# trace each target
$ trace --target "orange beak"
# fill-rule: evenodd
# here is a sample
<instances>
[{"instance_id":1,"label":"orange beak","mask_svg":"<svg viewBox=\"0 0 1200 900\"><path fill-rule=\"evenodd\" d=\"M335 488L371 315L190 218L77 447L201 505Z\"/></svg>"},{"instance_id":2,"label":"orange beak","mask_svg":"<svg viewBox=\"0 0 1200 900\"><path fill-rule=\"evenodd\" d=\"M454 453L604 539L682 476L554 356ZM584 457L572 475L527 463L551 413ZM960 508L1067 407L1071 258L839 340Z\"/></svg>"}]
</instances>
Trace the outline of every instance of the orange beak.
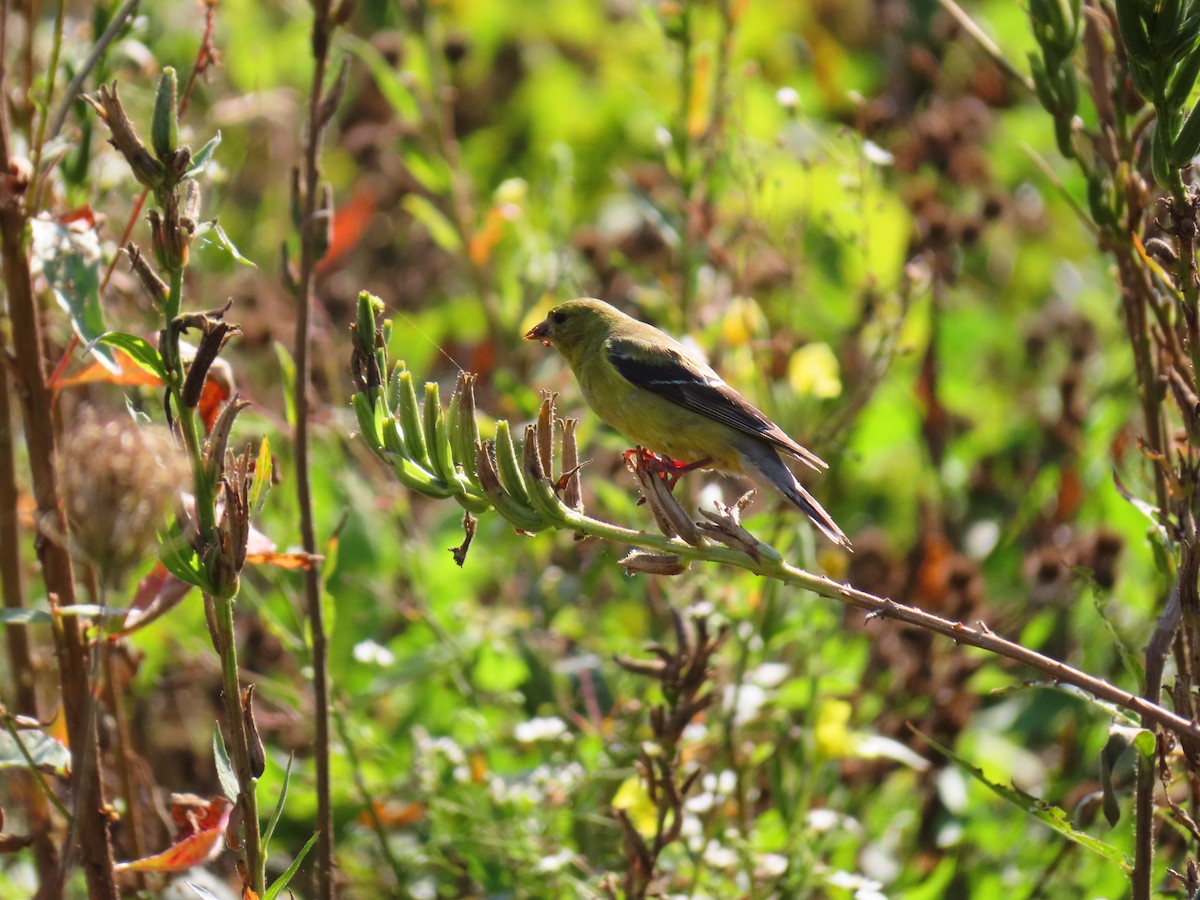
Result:
<instances>
[{"instance_id":1,"label":"orange beak","mask_svg":"<svg viewBox=\"0 0 1200 900\"><path fill-rule=\"evenodd\" d=\"M524 336L526 340L539 340L546 346L552 346L551 342L547 337L549 330L549 326L548 321L544 320L528 331Z\"/></svg>"}]
</instances>

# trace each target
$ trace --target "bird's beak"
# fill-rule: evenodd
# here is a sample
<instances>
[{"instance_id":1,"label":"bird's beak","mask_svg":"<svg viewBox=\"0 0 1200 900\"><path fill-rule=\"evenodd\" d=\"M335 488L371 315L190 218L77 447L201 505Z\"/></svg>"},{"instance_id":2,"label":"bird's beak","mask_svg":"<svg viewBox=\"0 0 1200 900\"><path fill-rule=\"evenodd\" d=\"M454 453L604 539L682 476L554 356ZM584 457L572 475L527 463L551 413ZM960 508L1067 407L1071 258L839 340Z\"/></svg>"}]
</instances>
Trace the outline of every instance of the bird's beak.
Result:
<instances>
[{"instance_id":1,"label":"bird's beak","mask_svg":"<svg viewBox=\"0 0 1200 900\"><path fill-rule=\"evenodd\" d=\"M548 320L544 320L528 331L525 336L525 340L540 340L545 346L552 346L551 342L548 338L549 330L549 325Z\"/></svg>"}]
</instances>

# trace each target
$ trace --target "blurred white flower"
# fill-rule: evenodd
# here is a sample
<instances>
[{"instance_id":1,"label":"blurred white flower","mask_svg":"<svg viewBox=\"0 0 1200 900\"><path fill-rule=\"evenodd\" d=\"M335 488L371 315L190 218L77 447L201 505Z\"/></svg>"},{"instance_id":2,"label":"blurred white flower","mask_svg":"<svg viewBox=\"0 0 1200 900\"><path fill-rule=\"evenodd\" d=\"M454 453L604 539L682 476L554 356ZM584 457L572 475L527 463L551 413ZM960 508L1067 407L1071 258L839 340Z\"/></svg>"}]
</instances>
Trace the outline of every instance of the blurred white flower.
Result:
<instances>
[{"instance_id":1,"label":"blurred white flower","mask_svg":"<svg viewBox=\"0 0 1200 900\"><path fill-rule=\"evenodd\" d=\"M889 166L893 164L894 160L894 156L873 141L868 140L863 143L864 155L869 162L879 166Z\"/></svg>"},{"instance_id":2,"label":"blurred white flower","mask_svg":"<svg viewBox=\"0 0 1200 900\"><path fill-rule=\"evenodd\" d=\"M373 640L367 639L356 644L353 649L353 655L356 661L364 664L371 663L382 666L391 666L395 661L395 655L387 648Z\"/></svg>"},{"instance_id":3,"label":"blurred white flower","mask_svg":"<svg viewBox=\"0 0 1200 900\"><path fill-rule=\"evenodd\" d=\"M730 685L725 687L723 694L723 705L725 709L732 709L734 713L734 725L741 727L757 718L768 698L765 690L757 684L748 684Z\"/></svg>"},{"instance_id":4,"label":"blurred white flower","mask_svg":"<svg viewBox=\"0 0 1200 900\"><path fill-rule=\"evenodd\" d=\"M787 871L789 863L787 857L780 854L766 853L768 854L760 854L757 859L759 872L762 877L780 877Z\"/></svg>"},{"instance_id":5,"label":"blurred white flower","mask_svg":"<svg viewBox=\"0 0 1200 900\"><path fill-rule=\"evenodd\" d=\"M705 862L711 867L717 869L730 870L736 867L738 859L735 851L720 844L715 839L708 843L703 854Z\"/></svg>"},{"instance_id":6,"label":"blurred white flower","mask_svg":"<svg viewBox=\"0 0 1200 900\"><path fill-rule=\"evenodd\" d=\"M560 717L552 716L550 717L536 717L528 721L516 725L513 733L516 740L522 743L532 743L540 741L554 741L570 737L567 724Z\"/></svg>"},{"instance_id":7,"label":"blurred white flower","mask_svg":"<svg viewBox=\"0 0 1200 900\"><path fill-rule=\"evenodd\" d=\"M887 900L886 895L882 893L882 884L858 874L841 871L833 871L828 878L828 883L832 886L854 891L854 900Z\"/></svg>"},{"instance_id":8,"label":"blurred white flower","mask_svg":"<svg viewBox=\"0 0 1200 900\"><path fill-rule=\"evenodd\" d=\"M797 91L793 88L784 86L778 89L775 96L777 103L786 110L791 111L795 110L798 106L800 101L800 97Z\"/></svg>"},{"instance_id":9,"label":"blurred white flower","mask_svg":"<svg viewBox=\"0 0 1200 900\"><path fill-rule=\"evenodd\" d=\"M857 821L851 817L827 808L810 809L806 816L806 823L809 829L818 833L828 832L836 828L841 828L851 833L856 834L861 832L861 827Z\"/></svg>"},{"instance_id":10,"label":"blurred white flower","mask_svg":"<svg viewBox=\"0 0 1200 900\"><path fill-rule=\"evenodd\" d=\"M764 688L776 688L789 678L791 669L788 665L776 662L768 662L760 665L748 673L746 680Z\"/></svg>"},{"instance_id":11,"label":"blurred white flower","mask_svg":"<svg viewBox=\"0 0 1200 900\"><path fill-rule=\"evenodd\" d=\"M558 872L572 863L575 858L575 854L571 850L563 849L556 853L541 858L535 866L536 871L544 873Z\"/></svg>"}]
</instances>

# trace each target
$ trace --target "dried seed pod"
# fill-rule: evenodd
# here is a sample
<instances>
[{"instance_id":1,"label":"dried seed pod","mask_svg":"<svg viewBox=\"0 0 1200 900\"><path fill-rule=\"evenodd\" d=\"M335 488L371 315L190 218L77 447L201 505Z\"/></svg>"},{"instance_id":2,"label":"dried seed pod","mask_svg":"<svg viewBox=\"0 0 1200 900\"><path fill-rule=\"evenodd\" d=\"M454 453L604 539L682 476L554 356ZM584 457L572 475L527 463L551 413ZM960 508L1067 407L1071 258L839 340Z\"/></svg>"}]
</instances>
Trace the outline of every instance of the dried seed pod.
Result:
<instances>
[{"instance_id":1,"label":"dried seed pod","mask_svg":"<svg viewBox=\"0 0 1200 900\"><path fill-rule=\"evenodd\" d=\"M638 550L632 550L617 563L621 566L630 574L644 574L674 576L683 573L688 567L688 563L676 555L659 554Z\"/></svg>"}]
</instances>

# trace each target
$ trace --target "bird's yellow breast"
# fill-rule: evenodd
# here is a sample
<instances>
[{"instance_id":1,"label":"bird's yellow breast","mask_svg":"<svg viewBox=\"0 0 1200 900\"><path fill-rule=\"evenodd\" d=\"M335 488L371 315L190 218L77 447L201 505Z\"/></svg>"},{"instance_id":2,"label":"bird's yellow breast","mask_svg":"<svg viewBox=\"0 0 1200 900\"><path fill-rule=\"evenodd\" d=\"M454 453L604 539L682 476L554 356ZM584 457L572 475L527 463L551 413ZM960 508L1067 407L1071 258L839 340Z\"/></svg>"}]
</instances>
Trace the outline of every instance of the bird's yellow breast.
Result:
<instances>
[{"instance_id":1,"label":"bird's yellow breast","mask_svg":"<svg viewBox=\"0 0 1200 900\"><path fill-rule=\"evenodd\" d=\"M683 463L691 463L706 458L712 459L711 468L734 472L742 472L740 457L736 449L744 437L724 424L689 411L654 393L633 385L610 366L583 366L576 372L583 396L589 406L600 418L635 444Z\"/></svg>"}]
</instances>

